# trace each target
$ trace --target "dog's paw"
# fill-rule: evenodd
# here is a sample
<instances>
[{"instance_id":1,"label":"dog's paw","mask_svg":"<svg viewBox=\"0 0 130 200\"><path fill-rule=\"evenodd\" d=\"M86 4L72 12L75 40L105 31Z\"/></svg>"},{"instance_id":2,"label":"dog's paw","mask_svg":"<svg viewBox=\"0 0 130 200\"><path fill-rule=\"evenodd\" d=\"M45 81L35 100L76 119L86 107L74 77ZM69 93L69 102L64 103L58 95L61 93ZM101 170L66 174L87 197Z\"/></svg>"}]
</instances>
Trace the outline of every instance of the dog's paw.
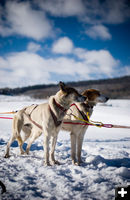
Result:
<instances>
[{"instance_id":1,"label":"dog's paw","mask_svg":"<svg viewBox=\"0 0 130 200\"><path fill-rule=\"evenodd\" d=\"M44 162L44 164L42 165L47 166L51 166L50 162Z\"/></svg>"},{"instance_id":2,"label":"dog's paw","mask_svg":"<svg viewBox=\"0 0 130 200\"><path fill-rule=\"evenodd\" d=\"M60 162L56 160L55 159L55 164L60 165Z\"/></svg>"},{"instance_id":3,"label":"dog's paw","mask_svg":"<svg viewBox=\"0 0 130 200\"><path fill-rule=\"evenodd\" d=\"M11 156L9 154L5 154L4 157L5 158L9 158Z\"/></svg>"},{"instance_id":4,"label":"dog's paw","mask_svg":"<svg viewBox=\"0 0 130 200\"><path fill-rule=\"evenodd\" d=\"M53 165L60 165L60 162L56 160L52 160L51 163Z\"/></svg>"},{"instance_id":5,"label":"dog's paw","mask_svg":"<svg viewBox=\"0 0 130 200\"><path fill-rule=\"evenodd\" d=\"M81 162L76 161L72 160L72 164L76 166L80 166L81 164Z\"/></svg>"},{"instance_id":6,"label":"dog's paw","mask_svg":"<svg viewBox=\"0 0 130 200\"><path fill-rule=\"evenodd\" d=\"M72 160L72 165L76 165L77 161L76 163L76 160Z\"/></svg>"},{"instance_id":7,"label":"dog's paw","mask_svg":"<svg viewBox=\"0 0 130 200\"><path fill-rule=\"evenodd\" d=\"M74 165L79 166L82 164L79 162L75 162Z\"/></svg>"},{"instance_id":8,"label":"dog's paw","mask_svg":"<svg viewBox=\"0 0 130 200\"><path fill-rule=\"evenodd\" d=\"M26 155L28 153L24 152L20 152L20 155Z\"/></svg>"},{"instance_id":9,"label":"dog's paw","mask_svg":"<svg viewBox=\"0 0 130 200\"><path fill-rule=\"evenodd\" d=\"M72 164L78 166L83 166L87 164L83 161L81 160L79 161L77 161Z\"/></svg>"}]
</instances>

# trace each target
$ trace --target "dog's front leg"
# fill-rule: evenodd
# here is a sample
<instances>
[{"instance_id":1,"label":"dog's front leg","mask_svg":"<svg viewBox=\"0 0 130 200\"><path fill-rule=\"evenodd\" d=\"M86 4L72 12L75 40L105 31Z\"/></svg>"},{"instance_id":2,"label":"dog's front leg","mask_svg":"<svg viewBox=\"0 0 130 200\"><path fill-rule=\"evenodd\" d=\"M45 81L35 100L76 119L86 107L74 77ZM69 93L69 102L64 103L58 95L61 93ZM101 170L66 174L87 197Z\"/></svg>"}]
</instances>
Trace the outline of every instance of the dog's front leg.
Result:
<instances>
[{"instance_id":1,"label":"dog's front leg","mask_svg":"<svg viewBox=\"0 0 130 200\"><path fill-rule=\"evenodd\" d=\"M54 153L57 140L57 136L53 137L52 138L51 147L51 151L50 155L51 159L51 163L54 165L55 164L59 164L57 165L61 164L59 162L55 160Z\"/></svg>"},{"instance_id":2,"label":"dog's front leg","mask_svg":"<svg viewBox=\"0 0 130 200\"><path fill-rule=\"evenodd\" d=\"M77 165L81 165L79 164L83 163L82 158L81 160L81 155L82 147L84 136L85 133L83 133L79 135L77 139L77 158L78 160Z\"/></svg>"},{"instance_id":3,"label":"dog's front leg","mask_svg":"<svg viewBox=\"0 0 130 200\"><path fill-rule=\"evenodd\" d=\"M43 145L44 149L44 165L46 166L50 166L49 157L49 143L50 137L48 135L44 135L44 147Z\"/></svg>"},{"instance_id":4,"label":"dog's front leg","mask_svg":"<svg viewBox=\"0 0 130 200\"><path fill-rule=\"evenodd\" d=\"M75 134L71 132L71 152L72 164L75 164L76 162L76 138Z\"/></svg>"}]
</instances>

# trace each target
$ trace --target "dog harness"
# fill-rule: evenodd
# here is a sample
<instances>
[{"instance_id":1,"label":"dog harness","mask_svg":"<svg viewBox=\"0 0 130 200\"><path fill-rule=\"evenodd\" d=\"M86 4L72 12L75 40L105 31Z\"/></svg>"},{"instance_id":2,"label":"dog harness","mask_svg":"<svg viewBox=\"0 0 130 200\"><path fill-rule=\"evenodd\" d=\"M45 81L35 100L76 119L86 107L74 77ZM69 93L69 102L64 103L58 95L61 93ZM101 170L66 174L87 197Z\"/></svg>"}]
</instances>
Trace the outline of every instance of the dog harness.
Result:
<instances>
[{"instance_id":1,"label":"dog harness","mask_svg":"<svg viewBox=\"0 0 130 200\"><path fill-rule=\"evenodd\" d=\"M35 105L31 112L28 114L25 112L26 111L26 107L24 111L24 112L23 112L30 121L35 125L42 130L42 126L38 124L38 123L33 120L32 120L31 116L32 112L36 109L38 105Z\"/></svg>"},{"instance_id":2,"label":"dog harness","mask_svg":"<svg viewBox=\"0 0 130 200\"><path fill-rule=\"evenodd\" d=\"M26 109L25 107L24 113L29 120L35 125L42 130L42 126L38 124L38 123L33 120L32 120L31 116L32 112L36 109L38 105L35 105L34 107L28 115L25 111L26 111ZM58 127L62 122L63 121L59 121L56 116L52 109L51 108L49 104L49 109L52 117L54 121L55 126ZM53 97L53 104L57 107L64 112L65 112L67 111L68 110L63 107L58 103L57 103L55 99Z\"/></svg>"},{"instance_id":3,"label":"dog harness","mask_svg":"<svg viewBox=\"0 0 130 200\"><path fill-rule=\"evenodd\" d=\"M83 119L88 121L88 117L87 116L84 112L80 110L76 104L71 104L71 106L75 106L81 115Z\"/></svg>"}]
</instances>

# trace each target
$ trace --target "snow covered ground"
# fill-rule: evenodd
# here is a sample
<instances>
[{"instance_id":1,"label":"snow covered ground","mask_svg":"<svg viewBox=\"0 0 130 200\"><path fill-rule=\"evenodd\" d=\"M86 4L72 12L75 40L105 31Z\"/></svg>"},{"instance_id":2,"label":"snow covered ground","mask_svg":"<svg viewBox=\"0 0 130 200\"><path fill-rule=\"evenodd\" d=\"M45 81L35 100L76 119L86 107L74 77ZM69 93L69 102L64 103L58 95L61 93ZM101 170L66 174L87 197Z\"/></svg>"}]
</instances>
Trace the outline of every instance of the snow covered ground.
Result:
<instances>
[{"instance_id":1,"label":"snow covered ground","mask_svg":"<svg viewBox=\"0 0 130 200\"><path fill-rule=\"evenodd\" d=\"M11 133L12 120L0 119L0 179L6 186L7 192L1 195L1 200L40 200L44 199L55 200L69 199L80 200L107 200L114 199L115 191L115 187L120 186L125 186L130 185L130 129L109 129L105 128L89 127L84 140L82 155L85 162L82 166L74 166L71 164L70 151L70 146L69 133L60 131L56 151L56 157L61 163L61 165L48 167L43 166L43 135L34 142L31 148L30 155L26 156L19 155L19 149L16 142L13 143L11 149L11 156L8 160L4 158L5 147ZM96 106L91 119L108 123L127 125L130 125L130 100L109 100L107 104ZM0 96L0 112L16 110L33 103L40 103L43 101L38 101L25 97L14 97ZM27 147L25 143L24 148Z\"/></svg>"}]
</instances>

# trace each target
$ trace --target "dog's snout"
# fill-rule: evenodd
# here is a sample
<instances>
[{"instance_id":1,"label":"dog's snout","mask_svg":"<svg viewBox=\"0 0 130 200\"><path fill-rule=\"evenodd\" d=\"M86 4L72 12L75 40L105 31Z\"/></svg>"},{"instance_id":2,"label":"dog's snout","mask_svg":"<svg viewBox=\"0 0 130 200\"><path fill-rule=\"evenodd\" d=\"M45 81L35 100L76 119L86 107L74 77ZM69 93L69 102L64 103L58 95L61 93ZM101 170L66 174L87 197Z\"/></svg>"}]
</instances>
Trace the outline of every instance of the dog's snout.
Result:
<instances>
[{"instance_id":1,"label":"dog's snout","mask_svg":"<svg viewBox=\"0 0 130 200\"><path fill-rule=\"evenodd\" d=\"M104 103L108 101L110 99L106 96L104 96Z\"/></svg>"},{"instance_id":2,"label":"dog's snout","mask_svg":"<svg viewBox=\"0 0 130 200\"><path fill-rule=\"evenodd\" d=\"M102 103L103 103L107 102L109 98L103 95L99 95L101 96L97 97L97 102Z\"/></svg>"}]
</instances>

